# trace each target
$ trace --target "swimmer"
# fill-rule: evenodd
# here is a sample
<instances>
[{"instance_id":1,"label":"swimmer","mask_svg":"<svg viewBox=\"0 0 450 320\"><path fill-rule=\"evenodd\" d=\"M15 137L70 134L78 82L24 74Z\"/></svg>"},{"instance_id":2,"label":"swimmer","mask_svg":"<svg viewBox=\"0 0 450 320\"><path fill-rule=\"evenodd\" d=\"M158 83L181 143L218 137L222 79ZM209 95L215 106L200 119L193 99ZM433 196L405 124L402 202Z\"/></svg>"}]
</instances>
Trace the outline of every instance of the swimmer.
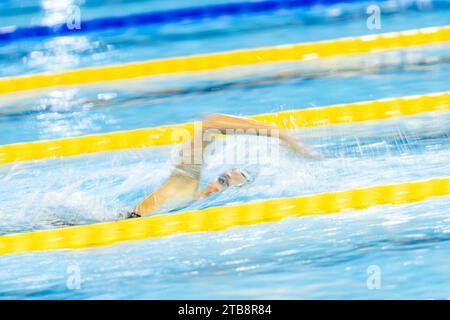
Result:
<instances>
[{"instance_id":1,"label":"swimmer","mask_svg":"<svg viewBox=\"0 0 450 320\"><path fill-rule=\"evenodd\" d=\"M225 190L231 187L239 187L244 185L249 182L249 175L244 170L236 169L229 170L220 175L203 190L199 191L199 187L204 153L205 148L209 145L210 141L205 141L198 147L194 142L195 139L191 139L190 147L193 152L189 161L182 160L177 164L166 182L160 187L154 191L135 207L133 211L128 214L128 218L142 217L140 216L163 210L170 210L175 208L179 208L189 203L212 195ZM283 130L278 129L266 124L253 120L240 117L219 114L215 114L205 118L202 123L202 138L207 130L213 130L223 135L232 134L250 134L257 135L263 132L266 136L278 138L286 143L288 147L296 153L304 157L316 159L320 158L321 156L297 141ZM196 152L200 152L201 158L198 164L193 159Z\"/></svg>"}]
</instances>

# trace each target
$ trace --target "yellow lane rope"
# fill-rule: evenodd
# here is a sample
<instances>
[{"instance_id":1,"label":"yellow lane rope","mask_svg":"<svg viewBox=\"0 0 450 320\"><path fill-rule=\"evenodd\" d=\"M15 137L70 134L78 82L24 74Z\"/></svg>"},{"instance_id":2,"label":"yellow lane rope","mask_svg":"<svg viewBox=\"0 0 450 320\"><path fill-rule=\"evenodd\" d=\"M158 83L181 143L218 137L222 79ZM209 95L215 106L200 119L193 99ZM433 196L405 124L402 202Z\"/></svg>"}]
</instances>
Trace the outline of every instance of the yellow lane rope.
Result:
<instances>
[{"instance_id":1,"label":"yellow lane rope","mask_svg":"<svg viewBox=\"0 0 450 320\"><path fill-rule=\"evenodd\" d=\"M156 146L167 145L181 142L180 130L185 130L191 135L193 131L194 123L173 125L127 131L116 132L53 140L13 144L0 146L0 164L41 159L55 157L72 156L99 152ZM421 113L442 110L448 110L450 106L450 92L442 92L418 96L410 96L329 106L328 107L301 109L268 114L263 114L250 117L257 120L272 124L277 127L290 129L303 127L383 119L407 115L413 115Z\"/></svg>"},{"instance_id":2,"label":"yellow lane rope","mask_svg":"<svg viewBox=\"0 0 450 320\"><path fill-rule=\"evenodd\" d=\"M274 199L259 202L242 204L230 206L214 207L202 210L185 212L173 214L165 214L141 218L110 222L51 230L30 232L0 236L0 254L5 254L62 249L74 249L108 245L122 241L137 240L167 236L179 233L216 231L238 226L252 225L261 223L278 221L288 217L295 217L335 213L345 210L363 209L379 205L405 204L424 200L430 197L445 196L450 195L450 176L431 180L378 186L335 192L288 198Z\"/></svg>"},{"instance_id":3,"label":"yellow lane rope","mask_svg":"<svg viewBox=\"0 0 450 320\"><path fill-rule=\"evenodd\" d=\"M308 60L339 55L359 54L403 48L450 41L450 26L434 27L358 37L346 38L315 42L295 44L261 48L240 50L200 55L187 56L108 66L86 68L55 73L46 73L23 76L0 78L0 94L5 93L56 86L88 84L97 82L128 79L146 76L212 70L232 66L247 65L261 63L300 60Z\"/></svg>"}]
</instances>

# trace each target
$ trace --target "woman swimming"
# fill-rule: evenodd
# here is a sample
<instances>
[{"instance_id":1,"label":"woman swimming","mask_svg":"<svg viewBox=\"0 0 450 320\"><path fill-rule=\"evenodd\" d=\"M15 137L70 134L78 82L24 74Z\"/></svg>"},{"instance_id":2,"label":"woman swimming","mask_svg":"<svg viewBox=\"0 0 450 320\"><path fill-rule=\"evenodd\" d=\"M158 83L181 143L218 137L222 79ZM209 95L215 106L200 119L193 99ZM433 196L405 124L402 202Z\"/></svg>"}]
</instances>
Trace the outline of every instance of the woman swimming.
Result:
<instances>
[{"instance_id":1,"label":"woman swimming","mask_svg":"<svg viewBox=\"0 0 450 320\"><path fill-rule=\"evenodd\" d=\"M184 156L181 161L177 164L166 182L159 188L154 191L135 207L133 211L128 214L130 218L137 217L165 209L171 209L178 208L196 200L204 198L216 193L221 192L232 186L241 186L245 184L249 181L249 176L245 171L238 169L232 169L220 175L216 180L211 183L203 190L199 192L199 187L205 149L212 141L204 141L203 138L208 132L215 132L223 135L238 134L264 135L270 137L275 137L286 143L291 150L305 157L318 159L320 155L296 141L284 131L254 120L233 116L218 114L207 116L202 122L201 132L194 132L194 139L187 143L190 150L188 157ZM202 139L200 145L195 142L195 134L201 134Z\"/></svg>"}]
</instances>

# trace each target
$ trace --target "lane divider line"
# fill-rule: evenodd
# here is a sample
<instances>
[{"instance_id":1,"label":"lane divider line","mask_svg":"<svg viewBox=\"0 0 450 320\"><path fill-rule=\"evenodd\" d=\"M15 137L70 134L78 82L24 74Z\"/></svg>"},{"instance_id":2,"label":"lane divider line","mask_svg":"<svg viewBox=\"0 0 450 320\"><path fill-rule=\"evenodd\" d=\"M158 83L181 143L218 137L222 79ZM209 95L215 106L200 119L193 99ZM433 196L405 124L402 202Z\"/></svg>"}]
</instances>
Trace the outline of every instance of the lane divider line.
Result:
<instances>
[{"instance_id":1,"label":"lane divider line","mask_svg":"<svg viewBox=\"0 0 450 320\"><path fill-rule=\"evenodd\" d=\"M119 242L161 237L182 233L219 231L233 227L252 225L262 223L279 221L286 218L336 213L346 210L359 210L381 205L391 205L404 204L422 201L431 197L449 196L450 192L450 176L429 180L378 186L288 198L275 199L229 206L213 207L202 210L192 211L170 214L164 214L147 217L50 230L21 233L0 236L0 254L6 254L65 249L78 249L109 245Z\"/></svg>"},{"instance_id":2,"label":"lane divider line","mask_svg":"<svg viewBox=\"0 0 450 320\"><path fill-rule=\"evenodd\" d=\"M7 77L0 78L0 94L27 90L47 88L57 86L67 86L87 84L108 81L131 79L140 77L179 73L186 73L218 69L227 67L248 65L272 62L308 60L340 55L351 55L405 48L450 41L450 26L443 26L439 27L433 27L358 37L336 39L316 42L302 43L261 48L239 50L199 55L186 56L107 66L85 68L54 73L44 73L21 76Z\"/></svg>"},{"instance_id":3,"label":"lane divider line","mask_svg":"<svg viewBox=\"0 0 450 320\"><path fill-rule=\"evenodd\" d=\"M344 2L347 3L358 2L356 0L267 0L266 1L250 2L240 2L201 6L152 12L146 12L122 16L116 16L104 17L81 21L80 28L74 28L65 23L50 25L41 25L26 27L7 26L0 29L0 43L32 38L56 36L69 36L101 30L130 28L134 27L150 25L156 25L176 23L187 21L219 18L225 16L235 16L271 12L279 10L288 10L316 5L330 5Z\"/></svg>"},{"instance_id":4,"label":"lane divider line","mask_svg":"<svg viewBox=\"0 0 450 320\"><path fill-rule=\"evenodd\" d=\"M174 144L182 142L182 136L176 134L185 129L188 134L193 134L194 123L185 123L183 124L171 125L127 131L122 131L100 134L51 140L12 144L0 146L0 164L43 159L48 158L74 156L103 152ZM271 124L275 127L290 129L300 128L310 126L316 126L385 119L394 117L416 115L421 113L446 110L450 109L450 91L429 94L343 104L324 107L293 110L267 114L262 114L248 117L260 121Z\"/></svg>"}]
</instances>

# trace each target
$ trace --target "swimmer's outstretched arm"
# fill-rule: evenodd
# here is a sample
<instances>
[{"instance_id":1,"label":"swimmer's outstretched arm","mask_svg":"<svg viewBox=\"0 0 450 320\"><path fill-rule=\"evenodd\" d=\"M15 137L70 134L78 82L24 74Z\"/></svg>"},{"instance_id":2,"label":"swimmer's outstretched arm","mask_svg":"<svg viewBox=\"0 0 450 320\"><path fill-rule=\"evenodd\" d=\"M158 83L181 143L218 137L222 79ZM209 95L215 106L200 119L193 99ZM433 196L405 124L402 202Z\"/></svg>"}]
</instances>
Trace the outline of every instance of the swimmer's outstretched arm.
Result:
<instances>
[{"instance_id":1,"label":"swimmer's outstretched arm","mask_svg":"<svg viewBox=\"0 0 450 320\"><path fill-rule=\"evenodd\" d=\"M202 142L200 147L194 144L194 138L186 146L191 148L192 155L200 153L200 161L195 162L193 158L189 159L186 163L184 158L178 163L166 182L147 197L135 208L133 212L140 215L148 214L169 207L179 207L195 200L201 195L198 191L203 161L203 156L205 148L209 145L210 141L204 141L203 137L208 130L212 130L223 135L232 134L262 135L274 137L286 142L289 147L294 151L304 156L312 158L318 158L316 154L298 142L283 130L278 129L271 126L255 120L239 117L220 114L214 114L205 118L202 123L202 130L201 134Z\"/></svg>"},{"instance_id":2,"label":"swimmer's outstretched arm","mask_svg":"<svg viewBox=\"0 0 450 320\"><path fill-rule=\"evenodd\" d=\"M227 129L230 130L234 130L233 134L247 134L264 135L277 138L287 143L290 149L299 154L307 158L318 159L323 157L317 152L312 150L303 143L300 142L287 133L286 130L277 128L261 122L251 119L239 117L220 114L215 114L207 117L203 122L203 130L213 129L220 130L222 134L226 134Z\"/></svg>"}]
</instances>

